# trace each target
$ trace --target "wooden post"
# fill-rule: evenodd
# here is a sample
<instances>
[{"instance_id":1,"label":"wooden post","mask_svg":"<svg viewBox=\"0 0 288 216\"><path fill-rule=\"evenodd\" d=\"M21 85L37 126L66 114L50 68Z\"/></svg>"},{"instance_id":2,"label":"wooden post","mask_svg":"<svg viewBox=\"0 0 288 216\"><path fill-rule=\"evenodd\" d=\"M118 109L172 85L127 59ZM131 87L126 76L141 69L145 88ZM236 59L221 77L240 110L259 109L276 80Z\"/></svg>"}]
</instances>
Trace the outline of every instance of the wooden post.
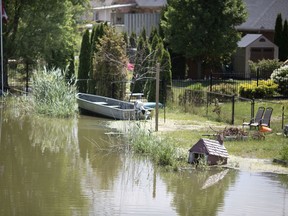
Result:
<instances>
[{"instance_id":1,"label":"wooden post","mask_svg":"<svg viewBox=\"0 0 288 216\"><path fill-rule=\"evenodd\" d=\"M157 133L158 129L158 122L159 106L159 79L160 67L159 63L157 63L156 70L156 101L155 116L155 130Z\"/></svg>"}]
</instances>

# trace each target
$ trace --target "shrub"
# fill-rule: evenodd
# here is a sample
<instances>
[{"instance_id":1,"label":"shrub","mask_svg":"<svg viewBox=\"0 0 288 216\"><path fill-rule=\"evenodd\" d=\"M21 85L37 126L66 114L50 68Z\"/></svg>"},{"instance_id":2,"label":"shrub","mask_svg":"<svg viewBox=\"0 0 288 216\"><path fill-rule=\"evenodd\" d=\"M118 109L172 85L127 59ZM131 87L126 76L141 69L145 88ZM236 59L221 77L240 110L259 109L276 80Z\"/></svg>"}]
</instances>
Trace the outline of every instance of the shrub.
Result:
<instances>
[{"instance_id":1,"label":"shrub","mask_svg":"<svg viewBox=\"0 0 288 216\"><path fill-rule=\"evenodd\" d=\"M250 98L268 98L273 96L275 92L278 87L278 85L272 81L271 80L267 80L267 81L262 80L258 82L258 87L256 81L252 81L252 83L250 84L246 83L244 84L240 84L239 89L239 94L241 97Z\"/></svg>"},{"instance_id":2,"label":"shrub","mask_svg":"<svg viewBox=\"0 0 288 216\"><path fill-rule=\"evenodd\" d=\"M288 96L288 65L286 65L282 67L273 71L272 75L271 73L271 78L274 82L278 84L278 87L277 92L285 96Z\"/></svg>"},{"instance_id":3,"label":"shrub","mask_svg":"<svg viewBox=\"0 0 288 216\"><path fill-rule=\"evenodd\" d=\"M257 62L249 61L250 70L252 75L254 74L256 77L257 69L258 68L259 70L259 77L263 78L267 78L270 77L270 76L275 69L279 68L282 63L275 59L262 59L264 60L260 60Z\"/></svg>"},{"instance_id":4,"label":"shrub","mask_svg":"<svg viewBox=\"0 0 288 216\"><path fill-rule=\"evenodd\" d=\"M196 105L200 105L204 103L205 103L205 92L200 90L185 89L184 94L179 95L180 106L181 105L185 105L183 104L192 105L190 104Z\"/></svg>"},{"instance_id":5,"label":"shrub","mask_svg":"<svg viewBox=\"0 0 288 216\"><path fill-rule=\"evenodd\" d=\"M233 95L237 94L238 90L236 86L232 84L224 83L219 84L213 85L211 91L214 92L224 94Z\"/></svg>"}]
</instances>

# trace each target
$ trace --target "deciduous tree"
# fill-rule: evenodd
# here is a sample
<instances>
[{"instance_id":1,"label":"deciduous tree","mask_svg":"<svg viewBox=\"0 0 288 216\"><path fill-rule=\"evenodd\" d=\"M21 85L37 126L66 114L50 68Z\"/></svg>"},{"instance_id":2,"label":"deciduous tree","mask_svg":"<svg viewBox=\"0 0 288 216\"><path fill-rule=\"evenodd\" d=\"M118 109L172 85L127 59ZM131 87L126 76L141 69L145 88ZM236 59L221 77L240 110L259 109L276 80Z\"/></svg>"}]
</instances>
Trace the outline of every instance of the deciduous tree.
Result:
<instances>
[{"instance_id":1,"label":"deciduous tree","mask_svg":"<svg viewBox=\"0 0 288 216\"><path fill-rule=\"evenodd\" d=\"M164 32L165 39L172 51L178 54L183 54L186 58L190 58L196 61L200 64L203 62L209 63L222 62L225 60L230 58L232 53L236 50L238 41L240 40L240 34L235 27L243 23L248 15L244 4L242 0L216 0L212 1L194 0L178 1L180 0L170 0L168 3L167 9L161 22L161 26Z\"/></svg>"},{"instance_id":2,"label":"deciduous tree","mask_svg":"<svg viewBox=\"0 0 288 216\"><path fill-rule=\"evenodd\" d=\"M10 0L5 2L5 8L9 18L8 22L3 27L3 38L4 44L3 48L4 52L4 65L5 85L8 86L7 77L7 69L8 59L22 59L25 63L34 64L38 64L40 63L51 68L56 68L65 69L69 61L70 55L75 49L77 31L76 29L77 25L76 20L79 20L79 16L83 11L84 5L88 3L88 0L64 0L60 1L48 0Z\"/></svg>"}]
</instances>

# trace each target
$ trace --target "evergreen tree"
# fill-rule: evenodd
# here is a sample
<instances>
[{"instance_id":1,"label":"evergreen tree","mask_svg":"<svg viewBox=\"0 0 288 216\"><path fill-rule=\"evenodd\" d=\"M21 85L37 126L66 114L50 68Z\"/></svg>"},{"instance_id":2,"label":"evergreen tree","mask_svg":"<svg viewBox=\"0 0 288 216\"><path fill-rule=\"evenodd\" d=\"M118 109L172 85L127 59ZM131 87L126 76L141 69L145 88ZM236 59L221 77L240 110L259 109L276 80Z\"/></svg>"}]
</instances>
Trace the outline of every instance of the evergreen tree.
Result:
<instances>
[{"instance_id":1,"label":"evergreen tree","mask_svg":"<svg viewBox=\"0 0 288 216\"><path fill-rule=\"evenodd\" d=\"M128 36L127 32L124 32L123 35L123 39L126 44L127 49L129 46Z\"/></svg>"},{"instance_id":2,"label":"evergreen tree","mask_svg":"<svg viewBox=\"0 0 288 216\"><path fill-rule=\"evenodd\" d=\"M137 48L137 37L135 32L132 32L129 38L129 42L130 48Z\"/></svg>"},{"instance_id":3,"label":"evergreen tree","mask_svg":"<svg viewBox=\"0 0 288 216\"><path fill-rule=\"evenodd\" d=\"M142 37L142 38L145 44L147 41L147 36L145 28L143 28L141 32L140 37Z\"/></svg>"},{"instance_id":4,"label":"evergreen tree","mask_svg":"<svg viewBox=\"0 0 288 216\"><path fill-rule=\"evenodd\" d=\"M282 37L283 41L283 45L282 49L283 53L283 59L285 62L288 58L288 23L286 19L285 18L283 29L283 33Z\"/></svg>"},{"instance_id":5,"label":"evergreen tree","mask_svg":"<svg viewBox=\"0 0 288 216\"><path fill-rule=\"evenodd\" d=\"M157 28L153 27L153 29L152 29L148 40L149 44L152 44L152 42L154 38L155 35L159 36Z\"/></svg>"},{"instance_id":6,"label":"evergreen tree","mask_svg":"<svg viewBox=\"0 0 288 216\"><path fill-rule=\"evenodd\" d=\"M74 84L75 70L75 65L74 56L74 52L73 54L72 52L70 57L68 69L66 71L65 78L70 84Z\"/></svg>"},{"instance_id":7,"label":"evergreen tree","mask_svg":"<svg viewBox=\"0 0 288 216\"><path fill-rule=\"evenodd\" d=\"M278 14L276 20L275 27L274 42L279 48L279 60L282 61L284 60L283 51L282 52L283 46L283 30L282 15L280 14Z\"/></svg>"},{"instance_id":8,"label":"evergreen tree","mask_svg":"<svg viewBox=\"0 0 288 216\"><path fill-rule=\"evenodd\" d=\"M130 86L130 90L133 92L143 92L145 83L145 79L143 78L147 77L148 72L149 70L150 52L150 48L148 42L147 44L147 40L144 40L143 37L139 37L139 40L137 44L137 51L135 59L135 63L134 67L133 78L134 83Z\"/></svg>"},{"instance_id":9,"label":"evergreen tree","mask_svg":"<svg viewBox=\"0 0 288 216\"><path fill-rule=\"evenodd\" d=\"M161 78L160 76L161 82L161 87L163 87L159 89L161 89L159 100L160 102L165 104L167 101L167 99L172 100L173 96L172 87L172 78L171 63L171 59L170 54L167 50L163 50L163 53L160 65L161 71Z\"/></svg>"},{"instance_id":10,"label":"evergreen tree","mask_svg":"<svg viewBox=\"0 0 288 216\"><path fill-rule=\"evenodd\" d=\"M155 49L155 50L152 51L152 56L151 64L150 68L152 68L153 73L150 73L149 76L154 78L156 73L158 63L161 64L162 59L164 48L163 42L160 40L158 40L158 43ZM155 101L156 93L156 84L155 79L148 79L145 86L145 92L147 92L147 97L148 101ZM162 71L160 71L159 79L160 78L161 80L162 76ZM158 36L155 36L153 41L157 41ZM160 69L161 67L161 65L160 64Z\"/></svg>"},{"instance_id":11,"label":"evergreen tree","mask_svg":"<svg viewBox=\"0 0 288 216\"><path fill-rule=\"evenodd\" d=\"M77 83L78 89L79 92L86 93L87 91L87 81L89 77L90 65L90 60L91 50L89 30L87 29L84 33L82 37L81 50L80 48L79 62L78 75L77 79L78 79Z\"/></svg>"},{"instance_id":12,"label":"evergreen tree","mask_svg":"<svg viewBox=\"0 0 288 216\"><path fill-rule=\"evenodd\" d=\"M93 63L96 53L97 55L98 50L97 46L98 46L100 39L104 34L105 30L105 26L106 28L107 26L106 22L105 24L101 23L100 25L95 25L93 28L93 29L91 37L93 36L93 38L91 40L91 56L89 76L88 87L88 93L93 94L95 94L95 91L96 81L94 77L96 77L96 73Z\"/></svg>"},{"instance_id":13,"label":"evergreen tree","mask_svg":"<svg viewBox=\"0 0 288 216\"><path fill-rule=\"evenodd\" d=\"M127 60L126 55L126 50L125 43L121 34L119 34L112 28L107 27L97 46L97 52L93 61L93 65L95 69L93 75L94 79L97 81L96 84L97 94L104 96L111 97L123 100L125 96L126 92L126 85L125 83L127 79L126 64Z\"/></svg>"}]
</instances>

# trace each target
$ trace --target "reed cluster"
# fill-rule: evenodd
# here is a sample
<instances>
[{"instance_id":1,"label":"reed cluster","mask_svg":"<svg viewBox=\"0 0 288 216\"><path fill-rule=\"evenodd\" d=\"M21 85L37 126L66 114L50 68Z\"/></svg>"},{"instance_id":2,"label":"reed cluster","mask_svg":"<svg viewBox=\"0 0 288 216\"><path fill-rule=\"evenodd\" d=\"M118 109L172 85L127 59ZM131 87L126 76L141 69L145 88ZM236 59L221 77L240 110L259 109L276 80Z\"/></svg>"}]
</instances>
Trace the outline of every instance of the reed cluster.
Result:
<instances>
[{"instance_id":1,"label":"reed cluster","mask_svg":"<svg viewBox=\"0 0 288 216\"><path fill-rule=\"evenodd\" d=\"M170 167L174 169L178 169L178 166L181 158L185 158L188 156L183 154L177 147L171 139L160 137L146 130L140 126L136 124L137 125L130 129L127 135L129 142L130 149L135 153L145 155L150 158L158 165L165 167Z\"/></svg>"},{"instance_id":2,"label":"reed cluster","mask_svg":"<svg viewBox=\"0 0 288 216\"><path fill-rule=\"evenodd\" d=\"M32 85L32 103L36 112L39 114L55 117L70 117L75 115L78 110L76 98L75 96L77 92L76 86L65 79L64 73L60 72L62 71L58 69L47 70L45 67L43 70L40 70L34 73Z\"/></svg>"}]
</instances>

